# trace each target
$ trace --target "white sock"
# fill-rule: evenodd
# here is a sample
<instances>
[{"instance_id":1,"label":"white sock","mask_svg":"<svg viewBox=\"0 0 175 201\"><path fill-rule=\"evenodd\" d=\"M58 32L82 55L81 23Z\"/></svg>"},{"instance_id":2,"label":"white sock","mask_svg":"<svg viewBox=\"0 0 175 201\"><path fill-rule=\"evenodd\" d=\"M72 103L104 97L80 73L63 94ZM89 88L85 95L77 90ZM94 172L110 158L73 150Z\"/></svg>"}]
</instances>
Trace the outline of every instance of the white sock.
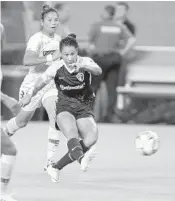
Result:
<instances>
[{"instance_id":1,"label":"white sock","mask_svg":"<svg viewBox=\"0 0 175 201\"><path fill-rule=\"evenodd\" d=\"M1 158L1 190L2 194L5 194L7 190L9 182L11 178L13 167L13 166L15 162L16 156L9 155L5 155L3 154Z\"/></svg>"},{"instance_id":2,"label":"white sock","mask_svg":"<svg viewBox=\"0 0 175 201\"><path fill-rule=\"evenodd\" d=\"M19 128L17 124L16 123L16 118L15 117L11 119L7 122L7 123L5 127L5 132L7 132L9 136L12 136L18 129L19 131Z\"/></svg>"},{"instance_id":3,"label":"white sock","mask_svg":"<svg viewBox=\"0 0 175 201\"><path fill-rule=\"evenodd\" d=\"M60 139L60 135L61 131L57 131L57 130L50 127L49 126L48 137L48 143L47 156L47 160L53 160L55 156L56 150L58 146Z\"/></svg>"}]
</instances>

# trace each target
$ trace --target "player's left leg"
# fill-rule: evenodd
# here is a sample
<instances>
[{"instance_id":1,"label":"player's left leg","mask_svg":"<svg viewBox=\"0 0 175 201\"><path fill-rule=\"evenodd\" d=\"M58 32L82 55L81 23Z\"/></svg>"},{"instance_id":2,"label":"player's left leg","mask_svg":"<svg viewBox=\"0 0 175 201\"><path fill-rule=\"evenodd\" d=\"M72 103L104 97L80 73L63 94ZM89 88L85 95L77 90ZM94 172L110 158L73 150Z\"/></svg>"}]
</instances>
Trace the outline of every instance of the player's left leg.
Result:
<instances>
[{"instance_id":1,"label":"player's left leg","mask_svg":"<svg viewBox=\"0 0 175 201\"><path fill-rule=\"evenodd\" d=\"M79 114L80 119L77 120L77 126L78 130L81 135L80 137L84 140L80 140L79 143L81 144L84 155L81 162L81 167L83 171L87 171L88 168L90 163L95 156L96 152L96 144L98 137L98 131L96 123L93 117L88 115L91 115L87 113L85 112L80 115ZM64 168L66 166L74 161L74 158L73 160L71 156L70 158L70 153L68 152L67 154L62 157L59 161L52 166L60 170ZM81 118L83 117L85 117L86 118Z\"/></svg>"},{"instance_id":2,"label":"player's left leg","mask_svg":"<svg viewBox=\"0 0 175 201\"><path fill-rule=\"evenodd\" d=\"M8 200L15 201L13 198L9 196L8 187L8 185L10 181L14 165L16 157L17 152L15 146L8 135L1 129L1 200L8 201Z\"/></svg>"},{"instance_id":3,"label":"player's left leg","mask_svg":"<svg viewBox=\"0 0 175 201\"><path fill-rule=\"evenodd\" d=\"M61 131L56 129L55 127L56 117L56 108L57 92L57 90L55 94L52 89L51 91L48 91L44 96L42 100L43 105L47 112L49 120L48 140L47 154L47 158L46 167L44 168L46 171L47 166L53 161L56 153L57 148L59 144Z\"/></svg>"},{"instance_id":4,"label":"player's left leg","mask_svg":"<svg viewBox=\"0 0 175 201\"><path fill-rule=\"evenodd\" d=\"M83 167L83 165L82 165L82 169L86 172L89 166L89 165L94 157L95 157L96 153L96 143L98 139L98 130L97 125L93 117L91 116L88 117L80 118L77 120L77 126L82 139L82 144L81 144L83 148L87 150L84 155L83 159L82 160L82 164L86 164L84 165L87 167Z\"/></svg>"}]
</instances>

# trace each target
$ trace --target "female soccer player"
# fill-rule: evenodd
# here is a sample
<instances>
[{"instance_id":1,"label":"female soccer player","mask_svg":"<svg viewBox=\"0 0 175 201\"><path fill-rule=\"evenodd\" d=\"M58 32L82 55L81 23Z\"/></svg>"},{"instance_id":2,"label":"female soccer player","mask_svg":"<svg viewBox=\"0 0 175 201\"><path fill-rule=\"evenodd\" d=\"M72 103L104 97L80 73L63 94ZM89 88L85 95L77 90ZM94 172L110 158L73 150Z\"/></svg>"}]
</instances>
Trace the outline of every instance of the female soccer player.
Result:
<instances>
[{"instance_id":1,"label":"female soccer player","mask_svg":"<svg viewBox=\"0 0 175 201\"><path fill-rule=\"evenodd\" d=\"M2 127L0 132L1 134L1 197L1 201L17 201L9 195L8 189L9 183L11 179L12 174L17 152L16 148L14 144L11 140L9 136L3 131ZM1 100L6 106L6 107L10 109L13 114L14 115L15 115L19 112L20 108L20 107L17 100L1 92L0 91ZM1 50L3 49L4 39L4 27L0 22L0 30L1 46ZM0 68L0 90L1 88L1 87L3 76Z\"/></svg>"},{"instance_id":2,"label":"female soccer player","mask_svg":"<svg viewBox=\"0 0 175 201\"><path fill-rule=\"evenodd\" d=\"M41 75L48 67L48 66L52 64L52 61L59 59L60 55L59 49L59 45L61 38L57 35L55 33L59 23L58 15L56 10L45 5L41 14L41 31L35 34L29 39L24 57L24 65L31 67L20 88L19 96L19 100L35 85L36 81ZM55 128L55 104L57 96L57 91L52 80L46 86L33 97L30 104L20 110L19 114L15 117L10 120L7 124L5 130L9 135L13 135L19 129L26 126L29 121L32 117L36 109L40 107L42 102L47 112L49 118L50 124L48 134L48 143L47 162L53 160L54 154L57 146L59 142L59 132Z\"/></svg>"},{"instance_id":3,"label":"female soccer player","mask_svg":"<svg viewBox=\"0 0 175 201\"><path fill-rule=\"evenodd\" d=\"M92 109L93 102L95 97L91 87L91 74L100 75L102 72L101 68L91 59L87 57L82 57L78 56L78 44L75 38L69 36L61 40L60 45L61 61L55 61L38 80L35 86L31 89L30 93L25 96L20 102L23 107L28 104L34 95L43 87L53 79L55 80L55 83L58 90L58 95L59 97L57 101L56 111L57 115L57 123L62 132L68 140L67 144L69 152L59 161L55 164L48 167L48 172L51 176L52 180L58 181L59 177L59 171L65 166L73 161L77 160L80 163L83 170L86 171L90 162L92 158L94 149L93 145L96 143L98 136L98 132L96 123L93 116ZM79 140L80 136L82 139L81 143Z\"/></svg>"}]
</instances>

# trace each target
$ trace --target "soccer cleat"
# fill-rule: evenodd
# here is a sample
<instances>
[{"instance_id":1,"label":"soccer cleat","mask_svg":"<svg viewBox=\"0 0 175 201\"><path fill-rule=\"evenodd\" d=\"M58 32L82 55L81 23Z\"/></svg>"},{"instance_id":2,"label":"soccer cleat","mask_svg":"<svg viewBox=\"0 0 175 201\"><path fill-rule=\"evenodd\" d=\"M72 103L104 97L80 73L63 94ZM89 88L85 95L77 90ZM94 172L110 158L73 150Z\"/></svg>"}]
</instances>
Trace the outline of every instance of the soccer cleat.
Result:
<instances>
[{"instance_id":1,"label":"soccer cleat","mask_svg":"<svg viewBox=\"0 0 175 201\"><path fill-rule=\"evenodd\" d=\"M2 195L1 197L1 201L18 201L16 200L9 195Z\"/></svg>"},{"instance_id":2,"label":"soccer cleat","mask_svg":"<svg viewBox=\"0 0 175 201\"><path fill-rule=\"evenodd\" d=\"M60 172L58 169L52 167L52 165L49 165L47 169L47 173L50 175L51 179L51 181L55 183L59 182L59 178Z\"/></svg>"},{"instance_id":3,"label":"soccer cleat","mask_svg":"<svg viewBox=\"0 0 175 201\"><path fill-rule=\"evenodd\" d=\"M45 165L44 170L45 171L47 171L47 169L50 165L54 164L54 162L51 158L49 161L48 159Z\"/></svg>"},{"instance_id":4,"label":"soccer cleat","mask_svg":"<svg viewBox=\"0 0 175 201\"><path fill-rule=\"evenodd\" d=\"M81 161L81 169L85 172L88 170L89 166L92 161L96 156L96 150L95 152L96 148L96 147L94 144L84 155L84 156Z\"/></svg>"}]
</instances>

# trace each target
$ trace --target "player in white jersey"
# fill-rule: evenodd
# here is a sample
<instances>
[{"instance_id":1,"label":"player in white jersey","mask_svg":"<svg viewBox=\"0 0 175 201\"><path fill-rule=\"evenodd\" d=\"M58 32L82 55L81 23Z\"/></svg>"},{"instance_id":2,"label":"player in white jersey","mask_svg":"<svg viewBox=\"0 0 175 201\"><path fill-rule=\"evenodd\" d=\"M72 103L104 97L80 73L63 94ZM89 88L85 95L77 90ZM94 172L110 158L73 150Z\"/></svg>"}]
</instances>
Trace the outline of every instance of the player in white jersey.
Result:
<instances>
[{"instance_id":1,"label":"player in white jersey","mask_svg":"<svg viewBox=\"0 0 175 201\"><path fill-rule=\"evenodd\" d=\"M59 59L60 55L59 49L59 45L61 38L55 34L57 28L59 24L58 14L56 10L45 5L41 14L41 31L35 34L29 39L24 57L24 65L31 67L20 88L19 96L19 100L30 91L30 89L34 86L36 81L48 67L48 66L52 64L52 61ZM54 160L54 154L58 145L59 141L59 137L60 131L57 131L55 127L55 104L57 97L57 93L58 93L56 89L53 81L52 81L47 85L34 96L30 104L23 108L16 117L11 119L7 124L5 130L9 135L12 135L19 129L26 126L29 121L32 117L36 109L43 105L47 112L49 118L50 124L48 134L48 141L47 162Z\"/></svg>"}]
</instances>

